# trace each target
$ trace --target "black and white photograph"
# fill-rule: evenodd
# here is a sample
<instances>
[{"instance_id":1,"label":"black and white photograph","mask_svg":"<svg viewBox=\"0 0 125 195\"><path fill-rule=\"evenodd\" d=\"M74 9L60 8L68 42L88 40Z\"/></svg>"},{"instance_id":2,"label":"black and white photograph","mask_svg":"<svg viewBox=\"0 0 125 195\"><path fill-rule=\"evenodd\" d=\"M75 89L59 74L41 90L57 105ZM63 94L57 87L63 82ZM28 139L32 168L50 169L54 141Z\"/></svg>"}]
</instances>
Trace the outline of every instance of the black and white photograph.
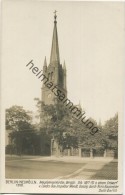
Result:
<instances>
[{"instance_id":1,"label":"black and white photograph","mask_svg":"<svg viewBox=\"0 0 125 195\"><path fill-rule=\"evenodd\" d=\"M1 73L1 131L0 137L1 141L1 185L0 189L2 193L20 193L24 192L29 193L66 193L90 194L94 193L99 194L117 194L122 193L123 139L123 112L124 42L125 33L124 28L124 2L64 1L20 0L4 0L1 4Z\"/></svg>"}]
</instances>

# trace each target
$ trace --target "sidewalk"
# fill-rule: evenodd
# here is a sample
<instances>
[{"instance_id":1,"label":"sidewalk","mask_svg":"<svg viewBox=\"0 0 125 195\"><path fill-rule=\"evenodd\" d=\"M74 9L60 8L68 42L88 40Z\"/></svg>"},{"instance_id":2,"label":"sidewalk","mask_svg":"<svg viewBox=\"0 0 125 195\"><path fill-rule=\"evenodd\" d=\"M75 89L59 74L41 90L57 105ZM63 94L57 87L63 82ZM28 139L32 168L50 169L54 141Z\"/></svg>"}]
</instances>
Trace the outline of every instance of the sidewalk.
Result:
<instances>
[{"instance_id":1,"label":"sidewalk","mask_svg":"<svg viewBox=\"0 0 125 195\"><path fill-rule=\"evenodd\" d=\"M23 159L37 161L56 161L67 162L78 163L89 162L87 161L92 162L106 162L104 163L108 162L107 163L112 161L113 162L118 162L118 159L114 159L109 157L99 157L91 158L85 157L69 156L57 156L59 157L53 156L36 156L24 155L20 156L14 155L6 155L7 158L16 160L17 159Z\"/></svg>"},{"instance_id":2,"label":"sidewalk","mask_svg":"<svg viewBox=\"0 0 125 195\"><path fill-rule=\"evenodd\" d=\"M96 162L96 166L94 162L91 161L87 163L86 162L85 166L84 166L76 171L70 174L65 176L61 176L56 179L75 179L88 180L92 180L90 179L94 180L96 179L97 180L114 180L118 179L118 172L117 163L113 162Z\"/></svg>"},{"instance_id":3,"label":"sidewalk","mask_svg":"<svg viewBox=\"0 0 125 195\"><path fill-rule=\"evenodd\" d=\"M72 156L68 156L58 157L53 156L49 157L39 157L31 160L47 161L45 160L50 161L60 161L67 162L78 163L89 162L87 161L92 162L106 162L104 163L108 162L107 163L112 161L114 162L118 162L118 159L108 158L108 157L106 158L102 157L88 158L80 157Z\"/></svg>"}]
</instances>

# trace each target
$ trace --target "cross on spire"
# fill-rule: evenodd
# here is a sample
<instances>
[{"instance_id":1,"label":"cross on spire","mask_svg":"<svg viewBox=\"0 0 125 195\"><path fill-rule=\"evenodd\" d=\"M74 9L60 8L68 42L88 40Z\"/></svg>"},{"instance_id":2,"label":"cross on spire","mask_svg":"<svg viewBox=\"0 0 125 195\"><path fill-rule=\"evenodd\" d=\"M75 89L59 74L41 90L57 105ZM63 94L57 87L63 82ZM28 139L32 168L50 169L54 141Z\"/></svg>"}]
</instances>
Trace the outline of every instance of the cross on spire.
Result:
<instances>
[{"instance_id":1,"label":"cross on spire","mask_svg":"<svg viewBox=\"0 0 125 195\"><path fill-rule=\"evenodd\" d=\"M56 16L57 11L55 9L54 14L54 20L55 18L54 22L56 22L57 14Z\"/></svg>"}]
</instances>

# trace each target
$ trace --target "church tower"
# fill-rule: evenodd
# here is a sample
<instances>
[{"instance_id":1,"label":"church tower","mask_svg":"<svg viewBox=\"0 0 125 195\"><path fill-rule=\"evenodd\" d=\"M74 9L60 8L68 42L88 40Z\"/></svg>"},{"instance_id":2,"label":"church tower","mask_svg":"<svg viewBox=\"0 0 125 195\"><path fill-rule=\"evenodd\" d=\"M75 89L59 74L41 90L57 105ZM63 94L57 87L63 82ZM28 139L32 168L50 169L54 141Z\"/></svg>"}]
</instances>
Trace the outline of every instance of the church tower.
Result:
<instances>
[{"instance_id":1,"label":"church tower","mask_svg":"<svg viewBox=\"0 0 125 195\"><path fill-rule=\"evenodd\" d=\"M46 56L45 58L43 68L43 73L49 80L49 82L52 82L54 86L57 86L61 91L61 92L65 94L65 97L67 97L66 79L66 70L65 61L62 67L62 64L60 63L59 46L58 41L57 24L57 19L56 10L54 13L54 27L53 32L52 45L51 50L50 61L48 65L47 64ZM44 83L43 82L42 89L42 100L45 105L55 104L59 102L58 98L51 90L46 87Z\"/></svg>"}]
</instances>

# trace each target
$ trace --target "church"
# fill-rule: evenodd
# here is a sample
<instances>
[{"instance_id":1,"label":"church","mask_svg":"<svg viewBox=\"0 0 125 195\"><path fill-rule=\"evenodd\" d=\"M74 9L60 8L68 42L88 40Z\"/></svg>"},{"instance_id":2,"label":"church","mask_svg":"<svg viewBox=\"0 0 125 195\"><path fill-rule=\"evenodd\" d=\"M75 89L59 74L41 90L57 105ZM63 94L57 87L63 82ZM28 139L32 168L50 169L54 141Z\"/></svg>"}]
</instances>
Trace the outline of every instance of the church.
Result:
<instances>
[{"instance_id":1,"label":"church","mask_svg":"<svg viewBox=\"0 0 125 195\"><path fill-rule=\"evenodd\" d=\"M66 73L66 69L65 60L63 64L63 66L60 61L59 46L58 40L57 25L57 19L56 10L54 13L54 24L52 42L51 50L50 61L48 65L47 63L46 56L45 58L43 68L43 74L49 83L50 86L50 82L52 86L57 86L59 91L63 93L66 99L66 101L68 100L70 105L70 103L74 104L68 99L67 98L67 92ZM49 87L47 87L46 82L44 82L42 83L41 94L41 100L44 104L45 105L55 105L57 104L61 106L59 98L53 92L53 90L50 90L51 86ZM79 145L79 147L77 148L64 149L64 155L66 155L70 156L70 155L82 157L82 156L87 157L92 157L93 155L93 150L91 151L88 147L84 146L85 147ZM51 147L50 145L51 151L51 156L56 156L60 155L59 146L58 142L56 140L53 135L53 138L51 138ZM95 151L99 149L99 154L97 154L97 155L106 157L105 151L101 151L100 148L96 147L95 146ZM82 109L80 105L73 107L73 110L75 107L75 114L78 110L81 114ZM41 112L40 123L42 127L42 107L41 109ZM115 154L111 154L109 150L109 156L113 156ZM96 128L98 127L93 127Z\"/></svg>"},{"instance_id":2,"label":"church","mask_svg":"<svg viewBox=\"0 0 125 195\"><path fill-rule=\"evenodd\" d=\"M43 68L43 75L45 75L52 84L52 85L57 86L58 86L58 89L65 95L65 99L67 97L67 93L66 78L66 71L65 60L63 64L63 66L60 62L59 45L58 40L57 23L57 19L56 10L54 13L54 24L52 42L51 53L50 57L50 61L48 65L47 64L46 56L45 58ZM57 96L48 88L44 82L43 82L41 90L41 98L42 102L46 105L52 105L60 103L60 102ZM58 144L54 138L52 139L51 140L51 155L58 155L59 151ZM40 120L41 126L42 124L42 114Z\"/></svg>"},{"instance_id":3,"label":"church","mask_svg":"<svg viewBox=\"0 0 125 195\"><path fill-rule=\"evenodd\" d=\"M43 77L41 81L44 83L42 83L41 94L41 101L42 101L44 105L54 105L59 104L57 105L61 106L64 104L71 110L76 111L73 113L72 111L71 114L76 114L76 118L78 119L78 117L81 113L81 117L85 112L82 115L82 109L80 105L76 105L74 106L72 102L67 98L67 92L66 73L66 69L65 60L63 64L63 66L60 61L59 48L58 38L57 27L57 19L56 10L54 13L54 24L52 42L51 50L50 61L48 65L47 63L46 56L45 58L43 68ZM55 138L54 135L51 141L50 147L51 151L51 156L57 156L61 154L58 142ZM73 148L73 147L69 149L65 149L63 153L68 156L73 155L79 156L81 157L82 148L81 147L77 148ZM64 101L61 102L59 96L55 95L55 94L52 89L51 91L51 86L57 86L57 92L59 91L63 94L65 98ZM41 127L44 126L43 117L44 119L44 112L41 106L41 112L40 123ZM44 81L45 78L45 83ZM48 86L47 84L48 82Z\"/></svg>"}]
</instances>

